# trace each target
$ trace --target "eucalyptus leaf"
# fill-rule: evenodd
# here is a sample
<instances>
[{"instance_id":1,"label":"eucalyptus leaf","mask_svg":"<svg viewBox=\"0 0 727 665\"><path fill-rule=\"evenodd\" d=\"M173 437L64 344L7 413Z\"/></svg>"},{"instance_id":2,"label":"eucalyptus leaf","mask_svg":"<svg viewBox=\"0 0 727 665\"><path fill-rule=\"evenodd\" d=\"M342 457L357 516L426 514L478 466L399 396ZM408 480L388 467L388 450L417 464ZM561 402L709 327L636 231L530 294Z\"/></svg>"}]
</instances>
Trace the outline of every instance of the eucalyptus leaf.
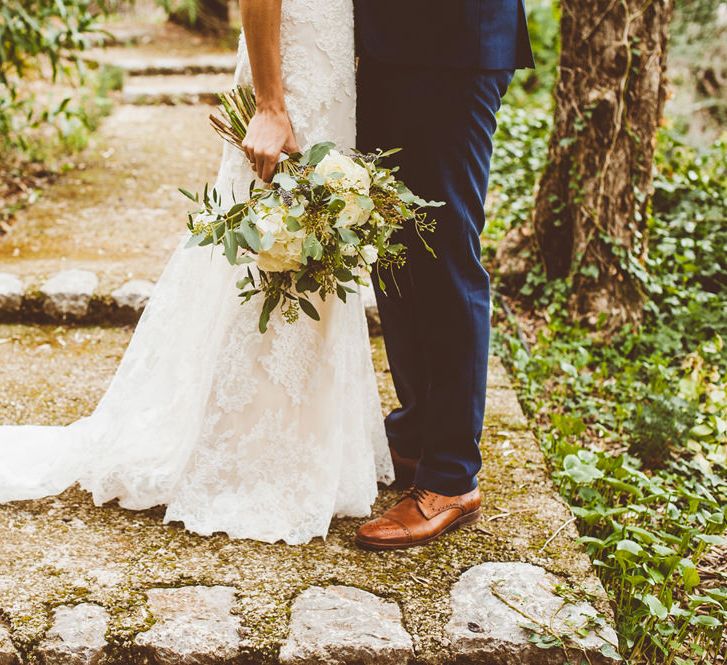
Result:
<instances>
[{"instance_id":1,"label":"eucalyptus leaf","mask_svg":"<svg viewBox=\"0 0 727 665\"><path fill-rule=\"evenodd\" d=\"M230 228L225 233L223 239L224 252L227 259L230 264L235 265L237 256L238 246L235 234Z\"/></svg>"},{"instance_id":2,"label":"eucalyptus leaf","mask_svg":"<svg viewBox=\"0 0 727 665\"><path fill-rule=\"evenodd\" d=\"M303 162L312 166L315 166L321 162L330 152L335 146L335 144L330 142L322 142L312 146L303 156Z\"/></svg>"},{"instance_id":3,"label":"eucalyptus leaf","mask_svg":"<svg viewBox=\"0 0 727 665\"><path fill-rule=\"evenodd\" d=\"M347 228L338 228L337 230L340 236L344 243L351 245L356 245L360 244L360 240L357 234L353 231Z\"/></svg>"},{"instance_id":4,"label":"eucalyptus leaf","mask_svg":"<svg viewBox=\"0 0 727 665\"><path fill-rule=\"evenodd\" d=\"M276 240L274 234L267 232L263 237L261 241L261 251L267 251L271 249L274 245Z\"/></svg>"},{"instance_id":5,"label":"eucalyptus leaf","mask_svg":"<svg viewBox=\"0 0 727 665\"><path fill-rule=\"evenodd\" d=\"M286 173L282 172L276 174L273 178L272 182L276 184L286 191L292 191L296 188L298 184L296 180L291 176Z\"/></svg>"},{"instance_id":6,"label":"eucalyptus leaf","mask_svg":"<svg viewBox=\"0 0 727 665\"><path fill-rule=\"evenodd\" d=\"M178 188L178 192L179 191L186 197L195 202L199 202L198 194L193 194L187 190L182 188Z\"/></svg>"},{"instance_id":7,"label":"eucalyptus leaf","mask_svg":"<svg viewBox=\"0 0 727 665\"><path fill-rule=\"evenodd\" d=\"M305 206L299 202L294 205L289 207L287 213L288 217L299 217L303 215L305 211Z\"/></svg>"},{"instance_id":8,"label":"eucalyptus leaf","mask_svg":"<svg viewBox=\"0 0 727 665\"><path fill-rule=\"evenodd\" d=\"M323 246L313 233L306 236L303 242L303 256L312 258L314 260L320 260L323 255Z\"/></svg>"},{"instance_id":9,"label":"eucalyptus leaf","mask_svg":"<svg viewBox=\"0 0 727 665\"><path fill-rule=\"evenodd\" d=\"M248 222L241 223L240 229L247 243L252 251L259 254L261 247L261 240L258 230Z\"/></svg>"},{"instance_id":10,"label":"eucalyptus leaf","mask_svg":"<svg viewBox=\"0 0 727 665\"><path fill-rule=\"evenodd\" d=\"M198 234L192 234L185 245L186 248L191 248L199 246L202 241L207 237L207 233L200 233Z\"/></svg>"},{"instance_id":11,"label":"eucalyptus leaf","mask_svg":"<svg viewBox=\"0 0 727 665\"><path fill-rule=\"evenodd\" d=\"M311 318L316 321L320 321L320 316L318 312L312 303L308 300L304 298L300 297L298 300L302 311Z\"/></svg>"}]
</instances>

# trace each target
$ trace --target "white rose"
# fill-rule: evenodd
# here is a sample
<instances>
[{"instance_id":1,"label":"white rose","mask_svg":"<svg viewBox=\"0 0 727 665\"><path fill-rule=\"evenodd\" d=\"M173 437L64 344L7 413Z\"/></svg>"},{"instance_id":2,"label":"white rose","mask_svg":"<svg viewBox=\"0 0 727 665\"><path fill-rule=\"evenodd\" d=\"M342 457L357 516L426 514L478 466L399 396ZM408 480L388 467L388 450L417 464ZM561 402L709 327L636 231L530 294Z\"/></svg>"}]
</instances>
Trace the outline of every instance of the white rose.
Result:
<instances>
[{"instance_id":1,"label":"white rose","mask_svg":"<svg viewBox=\"0 0 727 665\"><path fill-rule=\"evenodd\" d=\"M365 209L360 206L357 199L359 195L353 192L346 192L341 197L345 202L345 207L340 211L335 225L338 227L348 228L354 226L359 226L367 222L370 215L370 211Z\"/></svg>"},{"instance_id":2,"label":"white rose","mask_svg":"<svg viewBox=\"0 0 727 665\"><path fill-rule=\"evenodd\" d=\"M356 163L349 157L335 150L331 150L328 154L315 168L315 173L322 177L327 184L335 188L352 189L368 194L371 184L371 178L368 170Z\"/></svg>"},{"instance_id":3,"label":"white rose","mask_svg":"<svg viewBox=\"0 0 727 665\"><path fill-rule=\"evenodd\" d=\"M378 252L376 247L372 245L366 245L361 248L361 254L364 261L368 266L375 263L378 258Z\"/></svg>"},{"instance_id":4,"label":"white rose","mask_svg":"<svg viewBox=\"0 0 727 665\"><path fill-rule=\"evenodd\" d=\"M269 249L261 251L256 258L257 265L262 270L268 272L285 272L299 269L302 265L302 245L305 233L302 229L294 232L289 231L284 221L285 210L276 208L262 214L257 220L255 225L262 236L269 234L273 237L274 243Z\"/></svg>"},{"instance_id":5,"label":"white rose","mask_svg":"<svg viewBox=\"0 0 727 665\"><path fill-rule=\"evenodd\" d=\"M270 233L276 237L281 236L286 230L284 224L283 213L278 209L274 209L257 218L255 225L263 236L264 234Z\"/></svg>"},{"instance_id":6,"label":"white rose","mask_svg":"<svg viewBox=\"0 0 727 665\"><path fill-rule=\"evenodd\" d=\"M303 265L301 260L302 252L302 238L292 238L288 243L276 242L270 250L262 251L257 255L256 260L259 269L268 272L285 272L297 270Z\"/></svg>"}]
</instances>

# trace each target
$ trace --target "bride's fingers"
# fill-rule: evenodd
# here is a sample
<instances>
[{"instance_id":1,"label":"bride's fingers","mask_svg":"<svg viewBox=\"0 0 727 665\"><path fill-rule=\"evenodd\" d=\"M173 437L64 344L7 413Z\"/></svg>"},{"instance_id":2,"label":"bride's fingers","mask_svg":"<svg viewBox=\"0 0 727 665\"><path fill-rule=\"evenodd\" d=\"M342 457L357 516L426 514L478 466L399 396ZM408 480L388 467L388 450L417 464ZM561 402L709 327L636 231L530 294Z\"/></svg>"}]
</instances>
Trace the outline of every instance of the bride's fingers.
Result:
<instances>
[{"instance_id":1,"label":"bride's fingers","mask_svg":"<svg viewBox=\"0 0 727 665\"><path fill-rule=\"evenodd\" d=\"M297 153L301 151L295 136L291 136L286 142L283 147L283 151L287 154L292 154Z\"/></svg>"},{"instance_id":2,"label":"bride's fingers","mask_svg":"<svg viewBox=\"0 0 727 665\"><path fill-rule=\"evenodd\" d=\"M241 145L242 150L246 156L249 162L253 163L254 159L253 157L251 147L245 140Z\"/></svg>"},{"instance_id":3,"label":"bride's fingers","mask_svg":"<svg viewBox=\"0 0 727 665\"><path fill-rule=\"evenodd\" d=\"M269 182L273 176L278 163L278 159L271 154L267 154L263 162L263 166L262 170L261 177L264 181Z\"/></svg>"},{"instance_id":4,"label":"bride's fingers","mask_svg":"<svg viewBox=\"0 0 727 665\"><path fill-rule=\"evenodd\" d=\"M254 165L254 169L258 177L262 179L262 175L264 166L264 159L261 153L256 153L254 157L255 158Z\"/></svg>"}]
</instances>

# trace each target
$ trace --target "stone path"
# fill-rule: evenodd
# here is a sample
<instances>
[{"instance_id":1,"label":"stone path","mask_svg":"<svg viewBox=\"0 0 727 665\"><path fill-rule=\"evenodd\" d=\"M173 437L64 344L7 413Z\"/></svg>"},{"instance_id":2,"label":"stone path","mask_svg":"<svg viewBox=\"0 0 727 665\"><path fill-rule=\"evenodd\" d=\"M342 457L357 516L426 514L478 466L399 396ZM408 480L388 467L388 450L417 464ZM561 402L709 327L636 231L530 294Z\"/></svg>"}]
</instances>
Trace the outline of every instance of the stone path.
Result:
<instances>
[{"instance_id":1,"label":"stone path","mask_svg":"<svg viewBox=\"0 0 727 665\"><path fill-rule=\"evenodd\" d=\"M455 532L426 548L380 553L363 552L352 543L358 519L334 519L328 538L297 547L228 539L223 533L204 538L185 531L179 523L163 524L163 509L131 512L112 504L95 508L87 494L74 487L57 497L0 505L0 665L36 662L51 664L132 663L182 664L227 663L428 663L561 664L578 662L584 651L590 663L612 663L615 641L604 593L578 543L570 512L557 495L501 362L493 357L482 449L486 462L480 474L484 517L480 524ZM0 365L0 424L65 424L90 413L106 389L133 331L118 324L124 317L134 320L182 230L186 203L175 191L177 185L189 188L213 178L221 147L204 120L210 108L197 105L131 105L121 102L84 158L85 167L65 176L19 218L0 243ZM182 77L192 86L202 77L228 77L226 73L160 67L152 38L141 47L112 53L118 63L127 56L128 88L139 75L156 79ZM396 402L380 336L371 342L384 407ZM374 509L390 506L398 495L384 488ZM545 651L534 642L556 645Z\"/></svg>"},{"instance_id":2,"label":"stone path","mask_svg":"<svg viewBox=\"0 0 727 665\"><path fill-rule=\"evenodd\" d=\"M49 277L62 270L73 268L94 272L99 280L98 291L109 294L130 279L155 279L184 231L184 222L189 202L177 191L177 187L196 189L200 184L214 179L222 148L206 121L210 107L188 106L120 106L116 108L94 139L94 146L84 157L83 167L68 174L48 188L37 203L19 214L8 234L0 237L0 272L17 276L31 299Z\"/></svg>"},{"instance_id":3,"label":"stone path","mask_svg":"<svg viewBox=\"0 0 727 665\"><path fill-rule=\"evenodd\" d=\"M16 649L27 659L34 655L51 661L58 650L104 651L120 662L190 662L391 663L488 662L482 654L491 654L495 663L565 663L563 654L555 650L548 656L528 643L529 631L520 627L530 621L571 634L599 609L608 618L603 592L576 540L568 510L554 493L536 442L530 433L501 363L493 358L483 450L486 463L480 475L485 518L479 525L451 534L430 547L401 552L371 553L358 550L351 539L360 520L335 519L328 540L295 547L232 540L221 534L206 538L187 533L179 524L162 524L162 509L134 512L112 505L96 508L84 492L72 488L58 497L0 506L0 611ZM51 333L62 337L83 336L77 343L56 346L40 339L42 362L24 367L26 385L43 386L42 395L17 393L12 406L0 410L4 422L46 421L43 409L56 414L55 423L72 420L63 407L74 390L80 402L70 399L73 418L88 413L105 389L130 330L60 328ZM374 338L374 351L383 400L390 407L394 399L380 338ZM616 641L606 625L585 642L592 662L609 662L600 652L604 639ZM0 383L4 393L16 371L4 372L6 358L14 356L10 343L0 345ZM378 511L395 501L396 493L384 489L375 507ZM0 326L0 339L19 334L18 327ZM27 343L16 363L20 366L33 345ZM183 601L170 595L174 588L188 594ZM88 615L102 628L87 629ZM574 607L566 602L574 596L579 599Z\"/></svg>"}]
</instances>

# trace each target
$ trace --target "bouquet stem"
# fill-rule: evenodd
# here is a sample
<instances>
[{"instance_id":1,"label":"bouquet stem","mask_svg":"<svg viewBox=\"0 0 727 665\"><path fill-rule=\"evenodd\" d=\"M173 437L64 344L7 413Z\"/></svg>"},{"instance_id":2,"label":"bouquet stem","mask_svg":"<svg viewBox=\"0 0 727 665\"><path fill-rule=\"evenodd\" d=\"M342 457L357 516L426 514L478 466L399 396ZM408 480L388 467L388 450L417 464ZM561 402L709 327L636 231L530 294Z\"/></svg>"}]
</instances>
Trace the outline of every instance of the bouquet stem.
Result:
<instances>
[{"instance_id":1,"label":"bouquet stem","mask_svg":"<svg viewBox=\"0 0 727 665\"><path fill-rule=\"evenodd\" d=\"M219 117L213 114L209 116L212 126L221 137L239 150L243 150L242 145L246 137L249 125L256 112L256 100L254 91L251 85L243 86L238 86L230 92L220 93L218 97L223 113L223 117ZM276 167L276 173L281 172L290 173L291 167L287 154Z\"/></svg>"}]
</instances>

